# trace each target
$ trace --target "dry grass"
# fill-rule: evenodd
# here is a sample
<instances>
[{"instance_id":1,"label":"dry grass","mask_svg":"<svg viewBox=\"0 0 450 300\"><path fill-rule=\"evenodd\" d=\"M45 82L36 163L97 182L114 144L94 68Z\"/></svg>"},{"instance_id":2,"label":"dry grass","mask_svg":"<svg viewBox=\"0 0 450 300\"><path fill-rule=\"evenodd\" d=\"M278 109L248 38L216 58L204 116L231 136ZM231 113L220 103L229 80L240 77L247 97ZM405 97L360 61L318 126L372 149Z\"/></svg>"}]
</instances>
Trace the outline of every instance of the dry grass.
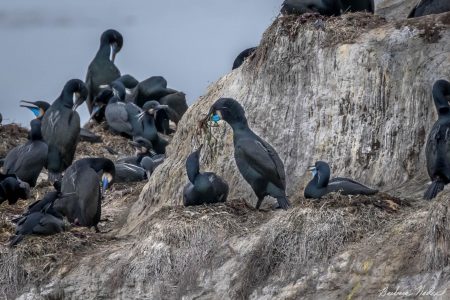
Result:
<instances>
[{"instance_id":1,"label":"dry grass","mask_svg":"<svg viewBox=\"0 0 450 300\"><path fill-rule=\"evenodd\" d=\"M244 268L231 285L235 287L232 298L247 299L256 288L265 286L268 279L281 278L284 282L288 279L292 282L310 272L313 267L318 268L350 244L358 241L374 233L389 222L397 219L398 215L393 212L407 204L399 200L395 210L384 206L380 206L381 201L392 201L396 199L386 195L349 197L333 194L320 201L301 200L299 206L271 220L263 229L258 243L246 257L243 263Z\"/></svg>"},{"instance_id":2,"label":"dry grass","mask_svg":"<svg viewBox=\"0 0 450 300\"><path fill-rule=\"evenodd\" d=\"M66 232L52 236L28 236L16 247L11 249L7 247L10 237L14 234L15 225L10 221L24 212L28 206L54 188L46 181L45 170L43 179L38 181L37 185L32 191L32 197L25 201L20 199L16 205L10 206L6 202L0 205L0 265L0 298L13 298L33 286L38 286L48 280L61 266L65 266L69 270L73 264L78 263L78 258L88 251L101 245L112 243L114 230L119 228L125 222L128 211L133 202L137 200L145 182L122 184L115 184L107 192L102 204L102 215L99 227L103 234L98 234L88 228L72 228ZM90 124L88 129L104 138L102 143L92 144L85 142L80 142L77 147L76 159L87 157L105 157L115 160L123 155L134 155L134 149L125 138L111 134L101 126ZM6 153L13 147L26 141L27 137L27 130L14 124L0 126L0 137L2 141L0 148L0 153ZM47 299L64 299L64 291L60 290L48 295ZM106 147L114 149L118 154L110 154Z\"/></svg>"}]
</instances>

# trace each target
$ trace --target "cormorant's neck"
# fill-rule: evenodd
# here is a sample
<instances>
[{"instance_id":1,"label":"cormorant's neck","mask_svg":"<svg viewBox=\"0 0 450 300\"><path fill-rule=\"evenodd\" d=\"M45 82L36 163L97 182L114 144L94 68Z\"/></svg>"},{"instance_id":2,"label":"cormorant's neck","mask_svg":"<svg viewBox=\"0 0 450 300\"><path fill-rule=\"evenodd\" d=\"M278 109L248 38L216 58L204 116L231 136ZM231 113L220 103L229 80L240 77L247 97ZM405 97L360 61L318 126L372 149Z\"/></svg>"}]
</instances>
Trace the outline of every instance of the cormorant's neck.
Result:
<instances>
[{"instance_id":1,"label":"cormorant's neck","mask_svg":"<svg viewBox=\"0 0 450 300\"><path fill-rule=\"evenodd\" d=\"M101 43L99 50L97 51L96 58L104 59L109 60L110 60L111 52L111 47L109 43Z\"/></svg>"},{"instance_id":2,"label":"cormorant's neck","mask_svg":"<svg viewBox=\"0 0 450 300\"><path fill-rule=\"evenodd\" d=\"M74 104L73 102L73 98L74 92L72 89L64 89L60 97L61 100L64 106L68 108L72 108Z\"/></svg>"},{"instance_id":3,"label":"cormorant's neck","mask_svg":"<svg viewBox=\"0 0 450 300\"><path fill-rule=\"evenodd\" d=\"M237 121L234 121L228 122L229 124L232 128L234 132L234 133L245 132L251 131L251 130L248 125L247 120L241 120Z\"/></svg>"},{"instance_id":4,"label":"cormorant's neck","mask_svg":"<svg viewBox=\"0 0 450 300\"><path fill-rule=\"evenodd\" d=\"M34 141L38 140L42 140L43 139L42 134L40 129L40 127L38 131L38 129L34 130L33 129L30 133L30 140Z\"/></svg>"},{"instance_id":5,"label":"cormorant's neck","mask_svg":"<svg viewBox=\"0 0 450 300\"><path fill-rule=\"evenodd\" d=\"M446 115L450 115L450 107L449 103L450 89L450 84L445 81L441 80L437 82L434 84L432 93L434 102L437 112L440 118L441 117Z\"/></svg>"},{"instance_id":6,"label":"cormorant's neck","mask_svg":"<svg viewBox=\"0 0 450 300\"><path fill-rule=\"evenodd\" d=\"M211 182L209 180L207 175L203 174L199 174L195 179L195 182L193 183L194 187L194 190L202 194L212 194L213 190Z\"/></svg>"}]
</instances>

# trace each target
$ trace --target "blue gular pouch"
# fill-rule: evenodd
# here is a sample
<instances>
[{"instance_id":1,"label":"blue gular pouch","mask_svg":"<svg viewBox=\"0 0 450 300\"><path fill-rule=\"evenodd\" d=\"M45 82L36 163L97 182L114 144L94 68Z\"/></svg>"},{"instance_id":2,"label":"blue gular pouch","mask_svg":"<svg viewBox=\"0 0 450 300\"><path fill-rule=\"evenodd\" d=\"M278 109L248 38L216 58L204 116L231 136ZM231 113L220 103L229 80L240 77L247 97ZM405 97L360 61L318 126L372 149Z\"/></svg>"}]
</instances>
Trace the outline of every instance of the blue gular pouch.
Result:
<instances>
[{"instance_id":1,"label":"blue gular pouch","mask_svg":"<svg viewBox=\"0 0 450 300\"><path fill-rule=\"evenodd\" d=\"M40 108L34 107L33 108L29 108L33 113L35 116L36 117L38 117L40 114Z\"/></svg>"},{"instance_id":2,"label":"blue gular pouch","mask_svg":"<svg viewBox=\"0 0 450 300\"><path fill-rule=\"evenodd\" d=\"M220 116L216 114L214 114L211 118L212 121L217 124L219 120L220 121L221 120Z\"/></svg>"}]
</instances>

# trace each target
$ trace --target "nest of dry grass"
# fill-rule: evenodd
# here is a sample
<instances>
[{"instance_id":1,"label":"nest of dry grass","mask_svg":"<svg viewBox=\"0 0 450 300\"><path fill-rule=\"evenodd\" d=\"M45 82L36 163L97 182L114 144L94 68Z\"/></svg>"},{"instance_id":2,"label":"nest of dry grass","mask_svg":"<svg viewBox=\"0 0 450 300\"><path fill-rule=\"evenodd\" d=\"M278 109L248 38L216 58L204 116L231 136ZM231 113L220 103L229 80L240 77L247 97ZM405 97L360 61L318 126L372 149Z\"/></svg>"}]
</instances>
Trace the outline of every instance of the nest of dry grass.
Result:
<instances>
[{"instance_id":1,"label":"nest of dry grass","mask_svg":"<svg viewBox=\"0 0 450 300\"><path fill-rule=\"evenodd\" d=\"M11 123L13 124L0 125L0 158L4 158L11 149L19 145L26 143L28 135L28 129L24 128L17 124Z\"/></svg>"}]
</instances>

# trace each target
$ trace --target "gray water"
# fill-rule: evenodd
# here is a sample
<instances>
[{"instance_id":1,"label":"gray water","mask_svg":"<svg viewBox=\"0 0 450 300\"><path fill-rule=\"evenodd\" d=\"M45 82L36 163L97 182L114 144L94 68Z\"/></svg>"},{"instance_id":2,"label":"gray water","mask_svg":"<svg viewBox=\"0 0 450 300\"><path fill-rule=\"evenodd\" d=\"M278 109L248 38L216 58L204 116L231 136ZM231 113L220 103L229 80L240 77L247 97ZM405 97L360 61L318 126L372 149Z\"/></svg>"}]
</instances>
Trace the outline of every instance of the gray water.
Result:
<instances>
[{"instance_id":1,"label":"gray water","mask_svg":"<svg viewBox=\"0 0 450 300\"><path fill-rule=\"evenodd\" d=\"M58 97L66 81L72 78L85 79L86 69L98 49L100 35L105 29L114 28L124 35L124 46L116 58L116 64L123 74L130 74L141 80L158 75L166 77L169 87L186 92L190 104L206 91L208 85L230 71L234 58L243 50L258 44L264 31L277 16L282 0L136 0L130 1L114 0L0 0L0 109L5 123L16 122L27 126L33 117L32 112L19 107L19 100L43 100L51 102ZM78 110L84 123L89 119L85 105Z\"/></svg>"}]
</instances>

